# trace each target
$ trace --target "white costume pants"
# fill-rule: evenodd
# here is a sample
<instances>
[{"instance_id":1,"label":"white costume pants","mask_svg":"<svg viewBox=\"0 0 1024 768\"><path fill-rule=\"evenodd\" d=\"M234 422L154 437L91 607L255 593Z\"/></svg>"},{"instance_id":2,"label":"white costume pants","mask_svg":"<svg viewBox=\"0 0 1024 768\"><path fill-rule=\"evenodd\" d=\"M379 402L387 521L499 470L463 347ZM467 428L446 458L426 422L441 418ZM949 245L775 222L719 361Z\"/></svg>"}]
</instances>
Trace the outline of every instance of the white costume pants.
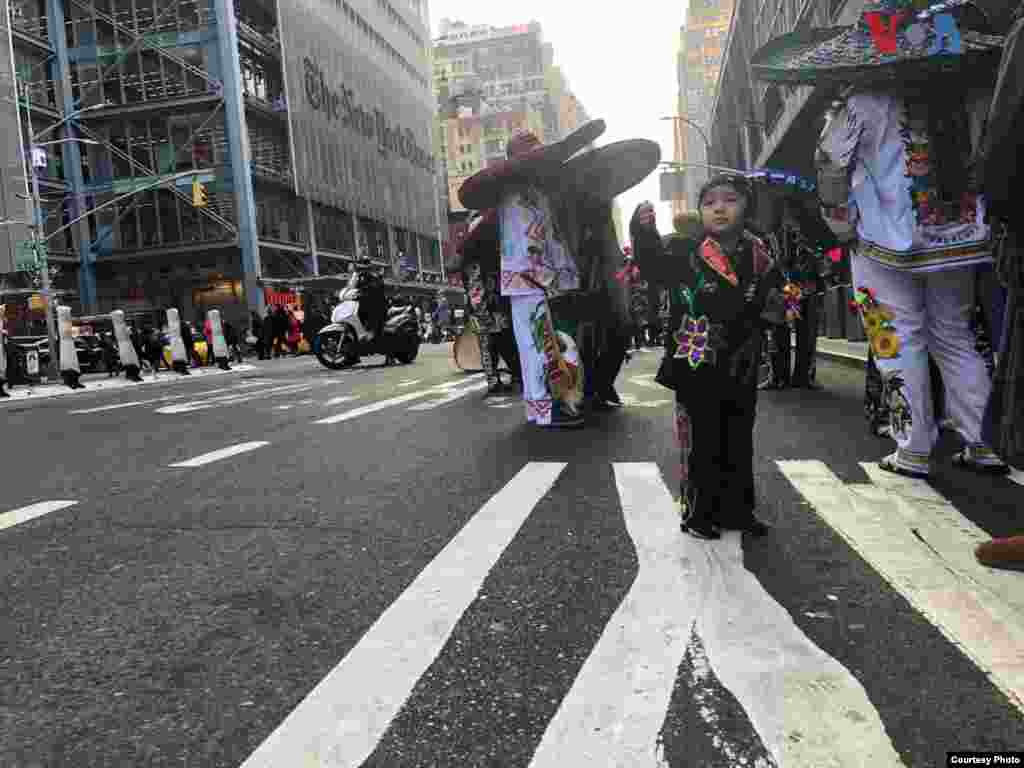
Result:
<instances>
[{"instance_id":1,"label":"white costume pants","mask_svg":"<svg viewBox=\"0 0 1024 768\"><path fill-rule=\"evenodd\" d=\"M874 295L881 313L862 312L866 332L885 386L884 390L892 415L892 435L898 446L895 462L902 469L927 474L931 452L938 436L938 429L935 423L928 357L930 352L940 370L947 394L947 411L967 445L981 454L989 453L981 444L982 420L991 389L991 383L984 361L977 351L970 321L975 301L974 269L970 267L926 273L912 273L885 267L855 252L851 260L855 289L868 288Z\"/></svg>"},{"instance_id":2,"label":"white costume pants","mask_svg":"<svg viewBox=\"0 0 1024 768\"><path fill-rule=\"evenodd\" d=\"M541 294L531 295L515 295L510 297L513 329L520 358L523 386L523 393L528 421L543 426L551 425L553 419L578 418L583 399L583 370L575 341L556 321L551 323L558 337L558 346L566 370L555 385L548 369L551 365L543 349L543 341L538 344L538 332L542 338L550 338L542 329L547 306Z\"/></svg>"}]
</instances>

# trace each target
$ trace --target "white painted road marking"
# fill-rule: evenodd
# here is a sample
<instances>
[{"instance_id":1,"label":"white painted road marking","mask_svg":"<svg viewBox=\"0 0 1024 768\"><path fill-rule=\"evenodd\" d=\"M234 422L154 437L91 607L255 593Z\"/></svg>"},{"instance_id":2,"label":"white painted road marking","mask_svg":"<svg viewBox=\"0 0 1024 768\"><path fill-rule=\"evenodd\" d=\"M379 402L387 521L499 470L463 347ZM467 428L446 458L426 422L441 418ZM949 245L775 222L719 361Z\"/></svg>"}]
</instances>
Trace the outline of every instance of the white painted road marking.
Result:
<instances>
[{"instance_id":1,"label":"white painted road marking","mask_svg":"<svg viewBox=\"0 0 1024 768\"><path fill-rule=\"evenodd\" d=\"M466 382L481 378L482 374L468 377L464 379L439 385L434 387L380 401L333 416L314 421L313 424L324 425L332 425L384 410L393 406L400 405L434 394L443 394L462 385Z\"/></svg>"},{"instance_id":2,"label":"white painted road marking","mask_svg":"<svg viewBox=\"0 0 1024 768\"><path fill-rule=\"evenodd\" d=\"M562 463L529 463L479 510L394 603L393 602L345 658L330 672L243 764L241 768L280 768L284 766L359 766L368 758L422 675L443 649L460 617L475 599L487 575L541 499L549 492L566 465Z\"/></svg>"},{"instance_id":3,"label":"white painted road marking","mask_svg":"<svg viewBox=\"0 0 1024 768\"><path fill-rule=\"evenodd\" d=\"M551 723L530 765L534 768L559 768L601 765L632 766L668 764L658 752L657 738L665 718L677 672L693 630L702 640L710 666L747 712L762 741L780 766L903 766L862 686L847 670L811 642L743 564L739 534L727 533L720 542L699 542L680 533L677 508L654 463L614 464L626 526L637 550L640 570L632 587L603 632ZM727 744L727 734L717 735Z\"/></svg>"},{"instance_id":4,"label":"white painted road marking","mask_svg":"<svg viewBox=\"0 0 1024 768\"><path fill-rule=\"evenodd\" d=\"M259 385L247 382L231 387L223 387L196 393L192 392L175 394L147 400L116 403L109 405L92 408L68 411L72 415L80 415L104 412L131 407L182 399L188 397L192 398L228 392L232 392Z\"/></svg>"},{"instance_id":5,"label":"white painted road marking","mask_svg":"<svg viewBox=\"0 0 1024 768\"><path fill-rule=\"evenodd\" d=\"M224 459L255 450L270 444L265 441L255 441L243 443L214 451L180 463L171 464L170 467L175 468L193 468L203 466Z\"/></svg>"},{"instance_id":6,"label":"white painted road marking","mask_svg":"<svg viewBox=\"0 0 1024 768\"><path fill-rule=\"evenodd\" d=\"M470 394L486 389L488 385L485 381L481 383L471 385L464 388L453 391L443 398L411 407L409 411L426 411L435 409L467 396Z\"/></svg>"},{"instance_id":7,"label":"white painted road marking","mask_svg":"<svg viewBox=\"0 0 1024 768\"><path fill-rule=\"evenodd\" d=\"M400 388L405 388L413 386L419 384L424 380L412 380L410 381L406 381L400 382L397 386Z\"/></svg>"},{"instance_id":8,"label":"white painted road marking","mask_svg":"<svg viewBox=\"0 0 1024 768\"><path fill-rule=\"evenodd\" d=\"M40 502L0 514L0 531L42 516L57 511L76 505L77 501L58 500Z\"/></svg>"},{"instance_id":9,"label":"white painted road marking","mask_svg":"<svg viewBox=\"0 0 1024 768\"><path fill-rule=\"evenodd\" d=\"M232 394L204 400L197 399L157 409L156 413L166 415L186 413L246 402L256 399L266 398L277 395L292 394L304 391L321 386L332 386L335 382L325 381L311 383L307 382L280 386L242 394Z\"/></svg>"},{"instance_id":10,"label":"white painted road marking","mask_svg":"<svg viewBox=\"0 0 1024 768\"><path fill-rule=\"evenodd\" d=\"M1010 480L1016 483L1016 484L1024 486L1024 471L1016 468L1011 468L1011 472L1008 476Z\"/></svg>"},{"instance_id":11,"label":"white painted road marking","mask_svg":"<svg viewBox=\"0 0 1024 768\"><path fill-rule=\"evenodd\" d=\"M349 396L340 396L327 401L324 404L325 407L331 407L360 399L359 396L347 395Z\"/></svg>"},{"instance_id":12,"label":"white painted road marking","mask_svg":"<svg viewBox=\"0 0 1024 768\"><path fill-rule=\"evenodd\" d=\"M784 475L813 506L817 514L846 540L885 580L979 666L1019 709L1024 710L1024 651L1019 641L1024 631L1024 615L1018 575L987 569L973 561L974 545L989 538L924 481L890 476L868 462L861 465L875 484L846 486L823 463L815 461L777 462Z\"/></svg>"}]
</instances>

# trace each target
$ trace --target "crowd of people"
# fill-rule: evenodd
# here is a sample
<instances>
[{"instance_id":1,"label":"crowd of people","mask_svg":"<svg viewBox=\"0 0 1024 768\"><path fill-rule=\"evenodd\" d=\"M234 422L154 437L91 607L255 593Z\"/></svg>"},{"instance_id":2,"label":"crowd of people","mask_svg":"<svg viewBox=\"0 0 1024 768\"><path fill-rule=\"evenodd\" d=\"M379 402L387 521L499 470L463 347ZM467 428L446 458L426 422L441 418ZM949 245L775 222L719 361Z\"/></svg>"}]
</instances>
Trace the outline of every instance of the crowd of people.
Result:
<instances>
[{"instance_id":1,"label":"crowd of people","mask_svg":"<svg viewBox=\"0 0 1024 768\"><path fill-rule=\"evenodd\" d=\"M758 389L817 388L814 360L823 291L821 254L838 241L850 255L854 307L867 335L866 409L874 431L895 441L895 450L878 463L886 471L919 479L930 477L939 426L957 431L963 442L953 466L992 475L1011 471L1005 459L1023 449L1024 357L1014 352L1024 341L1016 295L1020 280L1020 227L1012 215L1011 190L1021 124L1022 9L1006 35L970 1L923 8L913 0L870 0L858 25L831 30L812 46L800 33L774 40L751 60L755 77L774 82L835 88L836 94L814 157L819 179L812 207L797 195L783 195L767 228L752 175L740 171L715 176L701 188L695 216L679 221L664 238L657 229L653 204L639 205L630 222L631 253L620 252L608 213L609 200L654 170L639 143L623 142L580 153L605 130L602 121L591 122L560 142L544 145L526 131L509 140L506 159L468 178L458 194L467 208L478 211L451 267L464 273L481 336L481 353L492 394L503 389L494 374L499 356L520 373L527 421L547 428L582 427L587 407L613 407L620 402L613 384L629 347L651 344L658 335L666 351L655 379L676 394L675 428L680 451L681 529L695 536L714 540L725 528L763 535L768 527L757 518L752 471L753 437ZM988 564L1007 563L1007 543L994 543L977 555ZM766 358L772 375L757 386ZM872 24L873 16L891 16L891 24ZM1024 536L1015 555L1024 563Z\"/></svg>"}]
</instances>

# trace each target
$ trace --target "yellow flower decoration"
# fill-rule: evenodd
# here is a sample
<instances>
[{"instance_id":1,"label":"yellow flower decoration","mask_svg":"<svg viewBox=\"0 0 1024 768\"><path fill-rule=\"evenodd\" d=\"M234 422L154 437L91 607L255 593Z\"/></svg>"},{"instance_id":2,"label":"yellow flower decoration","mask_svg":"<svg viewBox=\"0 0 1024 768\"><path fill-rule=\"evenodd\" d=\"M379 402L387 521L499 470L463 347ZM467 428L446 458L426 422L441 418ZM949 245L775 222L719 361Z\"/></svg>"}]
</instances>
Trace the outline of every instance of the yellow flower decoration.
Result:
<instances>
[{"instance_id":1,"label":"yellow flower decoration","mask_svg":"<svg viewBox=\"0 0 1024 768\"><path fill-rule=\"evenodd\" d=\"M862 317L866 334L870 337L874 337L882 328L883 318L878 310L871 310L869 311L864 311Z\"/></svg>"},{"instance_id":2,"label":"yellow flower decoration","mask_svg":"<svg viewBox=\"0 0 1024 768\"><path fill-rule=\"evenodd\" d=\"M892 331L884 330L879 332L871 339L870 343L875 356L880 359L891 359L899 356L900 342L898 336Z\"/></svg>"}]
</instances>

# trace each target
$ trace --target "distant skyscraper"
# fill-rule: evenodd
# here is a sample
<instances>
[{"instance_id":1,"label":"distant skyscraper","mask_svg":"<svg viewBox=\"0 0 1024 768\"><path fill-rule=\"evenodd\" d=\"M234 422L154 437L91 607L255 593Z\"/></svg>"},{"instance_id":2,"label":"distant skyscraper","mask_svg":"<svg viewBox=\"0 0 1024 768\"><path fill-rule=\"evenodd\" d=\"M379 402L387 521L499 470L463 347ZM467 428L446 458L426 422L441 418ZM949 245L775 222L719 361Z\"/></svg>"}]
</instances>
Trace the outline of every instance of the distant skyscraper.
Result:
<instances>
[{"instance_id":1,"label":"distant skyscraper","mask_svg":"<svg viewBox=\"0 0 1024 768\"><path fill-rule=\"evenodd\" d=\"M678 114L696 123L710 136L710 116L724 49L730 26L734 5L733 0L690 0L686 22L680 31L680 49L677 58L678 98ZM706 145L699 131L682 121L676 121L674 146L676 162L707 163ZM707 171L697 168L688 168L685 199L674 201L672 207L674 215L695 208L697 191L707 177Z\"/></svg>"}]
</instances>

